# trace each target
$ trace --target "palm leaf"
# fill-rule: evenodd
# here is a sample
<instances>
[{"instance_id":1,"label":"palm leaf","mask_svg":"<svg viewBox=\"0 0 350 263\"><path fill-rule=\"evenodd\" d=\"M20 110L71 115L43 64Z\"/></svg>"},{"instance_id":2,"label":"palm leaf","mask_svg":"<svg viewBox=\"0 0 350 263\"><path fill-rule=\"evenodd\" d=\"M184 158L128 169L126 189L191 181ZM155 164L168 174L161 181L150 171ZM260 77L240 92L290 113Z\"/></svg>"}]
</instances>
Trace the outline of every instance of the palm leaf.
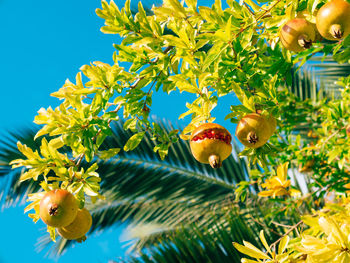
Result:
<instances>
[{"instance_id":1,"label":"palm leaf","mask_svg":"<svg viewBox=\"0 0 350 263\"><path fill-rule=\"evenodd\" d=\"M303 65L300 70L292 69L292 84L290 88L291 92L292 92L299 97L304 100L308 98L313 99L311 100L316 101L325 97L328 98L338 98L340 95L339 87L336 83L340 77L347 77L350 73L350 64L339 64L333 60L331 56L315 56L308 60L308 62Z\"/></svg>"},{"instance_id":2,"label":"palm leaf","mask_svg":"<svg viewBox=\"0 0 350 263\"><path fill-rule=\"evenodd\" d=\"M167 263L184 262L240 262L242 255L233 247L232 242L242 243L243 240L247 241L259 248L263 248L258 239L258 234L263 227L258 223L248 218L248 213L236 207L233 207L223 215L218 215L214 213L210 213L210 224L202 225L195 223L185 228L180 228L170 234L166 239L159 237L157 244L136 256L132 256L123 262L131 262L135 263L148 262ZM272 243L274 240L278 239L279 235L273 234L284 231L280 227L271 225L266 237L268 243ZM255 209L249 210L250 216L257 218L263 218L263 210Z\"/></svg>"}]
</instances>

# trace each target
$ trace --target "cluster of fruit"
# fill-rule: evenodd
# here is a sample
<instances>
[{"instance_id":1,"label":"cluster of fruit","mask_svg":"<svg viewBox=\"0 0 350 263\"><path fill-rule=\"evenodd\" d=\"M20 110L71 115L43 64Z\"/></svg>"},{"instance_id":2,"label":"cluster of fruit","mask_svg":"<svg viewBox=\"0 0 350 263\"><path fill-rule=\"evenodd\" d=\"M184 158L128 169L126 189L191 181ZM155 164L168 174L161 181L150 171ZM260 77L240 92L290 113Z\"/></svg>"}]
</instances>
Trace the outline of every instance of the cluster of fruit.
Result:
<instances>
[{"instance_id":1,"label":"cluster of fruit","mask_svg":"<svg viewBox=\"0 0 350 263\"><path fill-rule=\"evenodd\" d=\"M190 146L192 153L196 160L202 163L209 163L213 168L217 168L221 167L222 163L231 153L232 149L230 133L223 127L217 124L211 123L203 124L193 131L190 141ZM266 117L258 113L252 113L244 116L239 122L236 129L236 135L240 142L247 147L252 148L258 148L264 145L273 134L276 129L277 124L276 119L272 116Z\"/></svg>"},{"instance_id":2,"label":"cluster of fruit","mask_svg":"<svg viewBox=\"0 0 350 263\"><path fill-rule=\"evenodd\" d=\"M56 189L46 193L40 202L40 217L44 223L45 223L49 226L58 228L58 233L64 238L71 240L75 240L82 241L86 239L85 235L91 227L92 223L92 219L91 215L87 209L79 209L77 201L73 194L63 189Z\"/></svg>"},{"instance_id":3,"label":"cluster of fruit","mask_svg":"<svg viewBox=\"0 0 350 263\"><path fill-rule=\"evenodd\" d=\"M299 52L305 49L310 48L317 38L317 34L320 34L324 39L336 41L342 39L350 34L350 4L344 0L331 0L331 1L322 6L318 11L316 17L316 25L303 18L295 18L287 22L280 30L280 39L283 46L290 51Z\"/></svg>"},{"instance_id":4,"label":"cluster of fruit","mask_svg":"<svg viewBox=\"0 0 350 263\"><path fill-rule=\"evenodd\" d=\"M344 0L332 0L320 8L317 13L315 25L304 18L296 18L288 21L280 30L280 39L283 46L287 49L293 51L298 52L311 47L313 42L317 39L318 34L328 40L341 40L350 34L350 4ZM232 150L230 133L223 127L217 124L210 123L199 126L192 134L190 142L191 151L196 160L202 163L208 163L214 168L220 167L223 161L230 155ZM250 148L258 148L264 145L273 134L276 128L276 119L272 116L265 117L258 113L246 114L239 122L236 131L236 136L243 145Z\"/></svg>"}]
</instances>

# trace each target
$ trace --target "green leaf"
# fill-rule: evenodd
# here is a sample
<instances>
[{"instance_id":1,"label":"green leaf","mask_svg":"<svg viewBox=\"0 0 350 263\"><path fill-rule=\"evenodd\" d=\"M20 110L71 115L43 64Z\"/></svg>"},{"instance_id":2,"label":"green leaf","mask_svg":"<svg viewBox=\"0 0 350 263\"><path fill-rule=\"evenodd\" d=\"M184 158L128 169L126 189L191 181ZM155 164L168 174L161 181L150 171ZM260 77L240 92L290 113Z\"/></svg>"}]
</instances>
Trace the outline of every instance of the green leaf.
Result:
<instances>
[{"instance_id":1,"label":"green leaf","mask_svg":"<svg viewBox=\"0 0 350 263\"><path fill-rule=\"evenodd\" d=\"M86 195L91 196L96 196L98 195L98 191L95 191L95 189L93 189L92 185L91 185L87 183L85 183L83 188Z\"/></svg>"},{"instance_id":2,"label":"green leaf","mask_svg":"<svg viewBox=\"0 0 350 263\"><path fill-rule=\"evenodd\" d=\"M328 162L329 164L339 155L342 150L342 148L335 148L335 149L328 153Z\"/></svg>"},{"instance_id":3,"label":"green leaf","mask_svg":"<svg viewBox=\"0 0 350 263\"><path fill-rule=\"evenodd\" d=\"M110 149L109 149L105 151L99 151L98 153L98 157L104 160L105 160L109 159L113 157L119 153L121 149L119 148L112 148Z\"/></svg>"},{"instance_id":4,"label":"green leaf","mask_svg":"<svg viewBox=\"0 0 350 263\"><path fill-rule=\"evenodd\" d=\"M216 61L223 51L225 51L228 46L228 44L220 42L218 42L210 49L202 65L202 70L203 72L206 71L209 66L215 61Z\"/></svg>"},{"instance_id":5,"label":"green leaf","mask_svg":"<svg viewBox=\"0 0 350 263\"><path fill-rule=\"evenodd\" d=\"M180 75L175 75L168 78L170 81L174 81L177 87L180 91L181 92L185 91L191 93L199 93L200 91L197 86L192 85L189 81L185 79Z\"/></svg>"},{"instance_id":6,"label":"green leaf","mask_svg":"<svg viewBox=\"0 0 350 263\"><path fill-rule=\"evenodd\" d=\"M126 120L123 126L124 129L127 130L129 129L134 132L136 131L137 121L137 119L135 118L130 119Z\"/></svg>"},{"instance_id":7,"label":"green leaf","mask_svg":"<svg viewBox=\"0 0 350 263\"><path fill-rule=\"evenodd\" d=\"M185 18L187 16L186 12L184 8L178 0L168 0L168 1L177 13L178 13L183 17Z\"/></svg>"},{"instance_id":8,"label":"green leaf","mask_svg":"<svg viewBox=\"0 0 350 263\"><path fill-rule=\"evenodd\" d=\"M143 138L145 134L144 130L143 132L139 132L135 134L131 137L129 139L124 146L124 151L129 151L134 149L139 145Z\"/></svg>"}]
</instances>

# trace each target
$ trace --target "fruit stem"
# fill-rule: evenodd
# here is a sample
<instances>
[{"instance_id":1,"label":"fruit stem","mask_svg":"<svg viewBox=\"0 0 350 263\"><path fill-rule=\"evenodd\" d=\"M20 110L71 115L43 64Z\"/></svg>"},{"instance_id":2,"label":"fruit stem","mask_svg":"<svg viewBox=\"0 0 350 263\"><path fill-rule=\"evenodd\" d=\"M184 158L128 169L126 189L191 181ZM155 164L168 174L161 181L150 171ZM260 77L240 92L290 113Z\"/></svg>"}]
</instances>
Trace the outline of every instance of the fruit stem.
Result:
<instances>
[{"instance_id":1,"label":"fruit stem","mask_svg":"<svg viewBox=\"0 0 350 263\"><path fill-rule=\"evenodd\" d=\"M86 235L83 236L75 240L78 241L76 242L80 243L84 242L86 239Z\"/></svg>"},{"instance_id":2,"label":"fruit stem","mask_svg":"<svg viewBox=\"0 0 350 263\"><path fill-rule=\"evenodd\" d=\"M330 28L330 32L333 37L337 39L341 39L343 36L343 32L341 26L338 24L333 24Z\"/></svg>"},{"instance_id":3,"label":"fruit stem","mask_svg":"<svg viewBox=\"0 0 350 263\"><path fill-rule=\"evenodd\" d=\"M259 140L259 139L255 132L254 131L250 131L247 136L247 141L252 144L254 144L258 142Z\"/></svg>"},{"instance_id":4,"label":"fruit stem","mask_svg":"<svg viewBox=\"0 0 350 263\"><path fill-rule=\"evenodd\" d=\"M307 35L303 34L299 36L298 39L298 44L302 47L306 49L310 48L312 45L312 40L310 39L308 39Z\"/></svg>"},{"instance_id":5,"label":"fruit stem","mask_svg":"<svg viewBox=\"0 0 350 263\"><path fill-rule=\"evenodd\" d=\"M219 156L215 154L211 155L210 155L208 159L209 161L210 166L215 169L220 168L222 165L222 163L220 159L220 156Z\"/></svg>"}]
</instances>

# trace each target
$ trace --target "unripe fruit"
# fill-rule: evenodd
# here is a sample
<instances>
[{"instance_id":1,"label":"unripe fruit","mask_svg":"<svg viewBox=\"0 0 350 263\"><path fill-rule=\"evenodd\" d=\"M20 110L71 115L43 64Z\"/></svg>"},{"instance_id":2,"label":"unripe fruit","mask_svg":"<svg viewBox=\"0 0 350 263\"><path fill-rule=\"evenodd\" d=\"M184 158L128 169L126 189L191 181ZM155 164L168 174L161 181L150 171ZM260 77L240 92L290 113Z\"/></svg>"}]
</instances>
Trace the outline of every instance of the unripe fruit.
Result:
<instances>
[{"instance_id":1,"label":"unripe fruit","mask_svg":"<svg viewBox=\"0 0 350 263\"><path fill-rule=\"evenodd\" d=\"M193 155L196 160L202 163L209 163L212 168L218 168L222 166L222 161L229 157L232 151L231 139L232 139L231 135L225 128L220 125L212 123L207 123L201 125L193 131L190 141L190 147Z\"/></svg>"},{"instance_id":2,"label":"unripe fruit","mask_svg":"<svg viewBox=\"0 0 350 263\"><path fill-rule=\"evenodd\" d=\"M280 39L283 46L290 51L299 52L311 47L312 44L315 40L316 34L314 26L309 22L305 19L301 18L297 18L290 20L281 28L280 33Z\"/></svg>"},{"instance_id":3,"label":"unripe fruit","mask_svg":"<svg viewBox=\"0 0 350 263\"><path fill-rule=\"evenodd\" d=\"M87 209L83 208L84 209L79 209L77 214L76 217L72 223L67 226L58 229L58 233L63 237L66 239L71 240L79 239L85 236L85 235L89 230L91 228L92 222L92 218L90 213Z\"/></svg>"},{"instance_id":4,"label":"unripe fruit","mask_svg":"<svg viewBox=\"0 0 350 263\"><path fill-rule=\"evenodd\" d=\"M345 37L350 34L350 5L347 1L343 0L331 0L331 1L322 6L318 12L316 18L316 22L317 28L320 34L325 38L329 40L339 40Z\"/></svg>"},{"instance_id":5,"label":"unripe fruit","mask_svg":"<svg viewBox=\"0 0 350 263\"><path fill-rule=\"evenodd\" d=\"M236 129L236 135L240 142L247 147L252 148L258 148L264 145L273 134L276 128L277 124L276 120L273 116L265 117L259 114L255 113L251 113L244 116L239 122Z\"/></svg>"},{"instance_id":6,"label":"unripe fruit","mask_svg":"<svg viewBox=\"0 0 350 263\"><path fill-rule=\"evenodd\" d=\"M78 209L78 205L76 200L73 194L72 194L66 190L62 189L56 189L46 193L40 202L40 218L48 225L54 227L61 227L66 226L73 222L77 214Z\"/></svg>"}]
</instances>

